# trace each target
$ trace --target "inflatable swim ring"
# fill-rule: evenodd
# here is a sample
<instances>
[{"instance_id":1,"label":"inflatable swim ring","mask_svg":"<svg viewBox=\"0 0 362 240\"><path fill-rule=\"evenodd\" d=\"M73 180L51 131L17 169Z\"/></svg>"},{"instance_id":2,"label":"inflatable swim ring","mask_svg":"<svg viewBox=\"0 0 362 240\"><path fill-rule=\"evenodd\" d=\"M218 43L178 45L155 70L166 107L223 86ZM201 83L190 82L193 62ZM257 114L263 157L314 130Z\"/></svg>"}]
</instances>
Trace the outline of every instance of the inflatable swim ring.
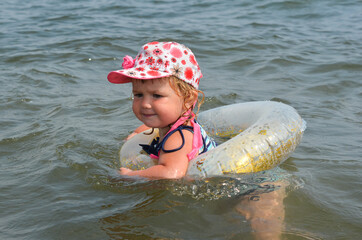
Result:
<instances>
[{"instance_id":1,"label":"inflatable swim ring","mask_svg":"<svg viewBox=\"0 0 362 240\"><path fill-rule=\"evenodd\" d=\"M201 112L198 117L198 120L210 136L215 138L215 140L228 138L230 139L222 143L215 148L201 155L190 161L186 176L195 177L208 177L229 174L252 173L271 169L286 160L299 144L306 126L305 122L299 115L296 110L292 107L282 103L270 101L261 101L257 102L251 102L229 105ZM149 144L158 132L156 132L151 135L138 134L129 140L125 142L120 151L120 156L121 166L129 168L134 170L139 169L145 169L157 163L147 155L142 153L142 150L139 144Z\"/></svg>"}]
</instances>

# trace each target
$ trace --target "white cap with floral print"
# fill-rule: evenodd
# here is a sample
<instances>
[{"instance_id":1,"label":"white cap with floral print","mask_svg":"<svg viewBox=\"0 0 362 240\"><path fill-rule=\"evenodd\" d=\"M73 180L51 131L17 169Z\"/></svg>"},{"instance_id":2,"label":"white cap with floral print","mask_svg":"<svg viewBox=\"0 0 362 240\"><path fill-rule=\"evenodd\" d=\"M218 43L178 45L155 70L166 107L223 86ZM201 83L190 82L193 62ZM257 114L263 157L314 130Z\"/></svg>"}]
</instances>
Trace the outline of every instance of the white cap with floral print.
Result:
<instances>
[{"instance_id":1,"label":"white cap with floral print","mask_svg":"<svg viewBox=\"0 0 362 240\"><path fill-rule=\"evenodd\" d=\"M124 57L122 67L124 69L110 72L107 77L109 82L118 84L131 82L134 79L151 79L174 76L182 80L198 89L199 82L202 77L202 73L193 53L190 49L183 45L175 42L151 42L144 45L139 52L135 59L129 56Z\"/></svg>"}]
</instances>

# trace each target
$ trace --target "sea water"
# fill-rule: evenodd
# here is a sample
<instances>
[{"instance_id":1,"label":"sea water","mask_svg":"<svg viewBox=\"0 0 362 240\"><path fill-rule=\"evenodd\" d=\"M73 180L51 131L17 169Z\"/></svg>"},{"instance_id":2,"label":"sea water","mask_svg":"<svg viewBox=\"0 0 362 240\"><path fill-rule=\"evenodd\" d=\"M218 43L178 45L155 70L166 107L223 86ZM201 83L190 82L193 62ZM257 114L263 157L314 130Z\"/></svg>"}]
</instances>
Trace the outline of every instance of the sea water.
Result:
<instances>
[{"instance_id":1,"label":"sea water","mask_svg":"<svg viewBox=\"0 0 362 240\"><path fill-rule=\"evenodd\" d=\"M287 181L284 203L285 218L282 239L358 239L362 234L362 150L361 110L362 90L362 2L358 0L325 0L197 1L193 0L179 1L148 0L142 1L97 1L40 0L36 1L2 0L0 4L0 231L0 239L251 239L254 231L246 217L237 210L240 198L258 190L262 181ZM199 86L206 96L206 101L201 110L242 102L265 100L279 101L293 106L307 122L308 126L300 145L290 158L277 169L259 174L192 181L180 180L132 180L121 178L117 172L119 165L118 152L126 136L140 124L131 111L130 85L112 85L106 79L109 71L119 69L125 55L135 56L142 44L153 41L177 41L190 47L196 55L204 76Z\"/></svg>"}]
</instances>

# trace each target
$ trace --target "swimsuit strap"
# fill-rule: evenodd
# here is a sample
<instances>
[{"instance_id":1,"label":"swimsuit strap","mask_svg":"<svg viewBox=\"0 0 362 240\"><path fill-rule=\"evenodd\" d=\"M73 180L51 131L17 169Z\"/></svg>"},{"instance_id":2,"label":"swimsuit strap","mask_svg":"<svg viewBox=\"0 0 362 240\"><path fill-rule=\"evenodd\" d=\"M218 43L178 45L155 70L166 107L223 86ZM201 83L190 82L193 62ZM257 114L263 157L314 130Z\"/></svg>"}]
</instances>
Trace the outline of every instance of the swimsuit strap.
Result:
<instances>
[{"instance_id":1,"label":"swimsuit strap","mask_svg":"<svg viewBox=\"0 0 362 240\"><path fill-rule=\"evenodd\" d=\"M187 154L189 161L195 157L199 152L199 150L203 145L204 142L201 133L200 125L195 121L195 115L190 108L188 111L175 122L165 136L161 143L165 141L168 137L167 136L175 131L180 127L183 129L192 129L193 135L192 148L191 152ZM149 150L147 146L142 144L143 145L140 144L144 150L148 153L149 153L150 157L156 159L158 158L158 154L161 149L164 151L163 146L163 144L159 145L159 139L157 139L157 143L152 142L153 146L150 146L151 150L150 153L146 150ZM191 116L190 122L192 126L183 126L183 125L190 116ZM180 132L183 142L181 146L176 151L180 149L184 146L184 137L181 130L177 130ZM174 151L172 150L167 150L164 152L169 151ZM195 100L194 107L196 103L196 101Z\"/></svg>"},{"instance_id":2,"label":"swimsuit strap","mask_svg":"<svg viewBox=\"0 0 362 240\"><path fill-rule=\"evenodd\" d=\"M184 124L187 119L191 116L190 122L193 130L194 135L193 137L192 148L191 152L187 154L189 161L193 159L199 152L199 150L203 145L203 141L201 135L201 131L200 126L199 124L195 122L195 114L189 109L188 111L175 122L171 128L168 133L176 129L180 126ZM196 101L195 100L194 107L196 103Z\"/></svg>"},{"instance_id":3,"label":"swimsuit strap","mask_svg":"<svg viewBox=\"0 0 362 240\"><path fill-rule=\"evenodd\" d=\"M184 126L182 125L175 129L170 132L168 132L161 142L159 137L154 138L150 144L151 145L143 144L139 144L142 148L150 157L154 159L158 159L159 154L161 150L165 152L165 153L169 153L174 152L180 150L184 146L185 142L184 134L183 134L182 130L187 130L193 133L194 133L194 129L190 126ZM202 145L198 150L198 154L202 154L216 147L216 142L211 138L210 138L202 127L200 127L201 131L201 135L199 138L201 139ZM178 132L181 134L182 144L178 147L174 149L168 150L164 148L164 146L166 142L173 133ZM195 124L198 124L195 120ZM195 138L195 133L193 137ZM189 156L191 154L188 154L188 158ZM189 159L190 160L193 158Z\"/></svg>"},{"instance_id":4,"label":"swimsuit strap","mask_svg":"<svg viewBox=\"0 0 362 240\"><path fill-rule=\"evenodd\" d=\"M152 141L149 145L147 144L139 144L145 152L151 156L151 158L158 158L159 154L161 150L165 152L165 153L169 153L174 152L179 150L183 147L185 143L185 139L182 130L187 130L191 132L193 132L193 128L190 126L180 126L176 129L175 129L170 132L169 131L160 143L160 138L158 137L152 140ZM164 149L164 145L168 138L177 131L180 133L182 139L182 143L180 147L170 150L168 150Z\"/></svg>"},{"instance_id":5,"label":"swimsuit strap","mask_svg":"<svg viewBox=\"0 0 362 240\"><path fill-rule=\"evenodd\" d=\"M169 153L174 152L179 150L183 147L185 143L185 139L183 134L182 131L183 129L187 130L191 132L193 132L193 128L190 126L181 126L176 129L168 133L160 143L162 151L166 152L164 153ZM182 139L182 143L180 147L170 150L168 150L164 149L164 147L165 143L170 136L174 133L176 132L177 130L180 134Z\"/></svg>"}]
</instances>

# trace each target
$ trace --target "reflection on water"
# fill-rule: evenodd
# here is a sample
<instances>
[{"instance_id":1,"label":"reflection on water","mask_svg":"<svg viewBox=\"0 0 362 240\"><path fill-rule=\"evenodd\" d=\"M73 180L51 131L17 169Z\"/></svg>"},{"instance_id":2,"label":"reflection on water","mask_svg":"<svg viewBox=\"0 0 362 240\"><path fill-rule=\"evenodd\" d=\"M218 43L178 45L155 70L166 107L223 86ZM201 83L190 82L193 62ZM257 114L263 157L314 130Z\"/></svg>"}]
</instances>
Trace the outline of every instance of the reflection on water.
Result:
<instances>
[{"instance_id":1,"label":"reflection on water","mask_svg":"<svg viewBox=\"0 0 362 240\"><path fill-rule=\"evenodd\" d=\"M244 236L250 234L248 228L253 229L251 234L262 239L278 237L284 234L284 209L283 200L288 192L302 186L286 172L278 168L272 170L256 174L248 174L241 176L219 177L194 180L190 179L174 180L146 180L116 176L107 179L101 176L93 176L93 182L96 188L126 194L139 194L138 201L128 209L101 219L102 229L112 238L150 238L163 236L162 231L158 232L159 228L176 221L174 217L184 219L186 213L192 215L183 223L188 229L190 225L199 225L200 214L220 216L227 222L219 223L218 230L222 227L232 229L232 232L240 228L240 220L242 229L240 235L234 233L229 236ZM177 234L173 235L174 238L183 238L187 236L187 231L180 230ZM163 221L151 221L155 217L163 219ZM203 219L206 227L209 221ZM103 208L110 208L114 206L110 205ZM203 237L208 237L207 233Z\"/></svg>"},{"instance_id":2,"label":"reflection on water","mask_svg":"<svg viewBox=\"0 0 362 240\"><path fill-rule=\"evenodd\" d=\"M180 180L160 180L148 181L122 178L114 179L104 184L113 190L125 194L138 193L138 200L129 208L101 219L102 228L111 239L126 238L133 238L138 239L147 238L151 239L169 235L162 231L163 227L170 226L170 232L178 225L178 230L172 234L172 238L185 238L192 237L187 229L192 227L200 230L199 237L203 239L212 236L222 229L228 229L230 233L224 231L222 237L235 239L253 237L264 239L271 239L282 236L293 236L293 232L284 232L284 219L285 209L283 202L288 192L300 185L293 183L287 173L279 169L274 169L272 171L240 177L225 177L197 180L186 179ZM110 208L114 206L110 205L103 208ZM211 231L200 231L207 228ZM154 218L161 219L153 222ZM183 219L182 223L177 219ZM310 237L305 239L314 239Z\"/></svg>"}]
</instances>

